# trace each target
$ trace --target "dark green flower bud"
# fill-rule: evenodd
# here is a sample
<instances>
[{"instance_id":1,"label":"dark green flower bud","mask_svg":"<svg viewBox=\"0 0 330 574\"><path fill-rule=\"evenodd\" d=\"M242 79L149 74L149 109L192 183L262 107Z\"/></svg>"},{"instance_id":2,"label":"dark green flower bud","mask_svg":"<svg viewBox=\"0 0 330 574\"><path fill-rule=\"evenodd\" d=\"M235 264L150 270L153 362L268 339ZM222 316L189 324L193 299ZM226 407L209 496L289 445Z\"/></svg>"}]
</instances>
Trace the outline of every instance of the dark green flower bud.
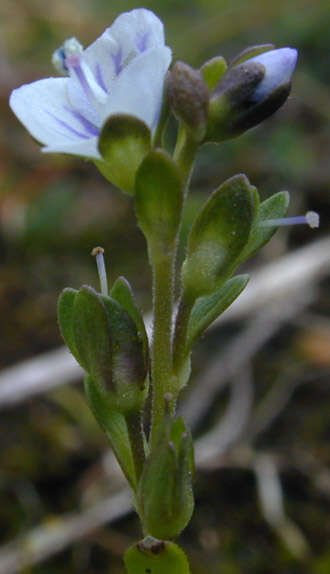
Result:
<instances>
[{"instance_id":1,"label":"dark green flower bud","mask_svg":"<svg viewBox=\"0 0 330 574\"><path fill-rule=\"evenodd\" d=\"M291 81L297 59L297 51L291 48L273 49L269 46L261 46L248 49L238 56L217 85L211 95L210 101L207 132L205 141L220 141L234 137L253 127L274 113L286 101L291 89Z\"/></svg>"},{"instance_id":2,"label":"dark green flower bud","mask_svg":"<svg viewBox=\"0 0 330 574\"><path fill-rule=\"evenodd\" d=\"M91 377L97 386L102 396L106 398L113 409L124 413L140 409L145 398L148 361L144 344L137 327L131 316L118 301L110 297L100 295L90 287L84 285L79 291L65 290L60 297L58 305L58 315L61 332L69 348L77 360Z\"/></svg>"},{"instance_id":3,"label":"dark green flower bud","mask_svg":"<svg viewBox=\"0 0 330 574\"><path fill-rule=\"evenodd\" d=\"M202 77L201 73L183 62L179 61L173 67L169 75L168 84L169 102L176 116L186 125L196 141L201 141L204 137L207 123L207 119L209 99L209 93L208 88Z\"/></svg>"},{"instance_id":4,"label":"dark green flower bud","mask_svg":"<svg viewBox=\"0 0 330 574\"><path fill-rule=\"evenodd\" d=\"M138 501L145 530L149 535L162 539L171 539L177 537L189 521L192 514L194 505L192 487L193 461L193 450L191 436L182 419L172 419L168 416L165 420L163 431L159 439L157 447L153 449L146 462L138 490Z\"/></svg>"}]
</instances>

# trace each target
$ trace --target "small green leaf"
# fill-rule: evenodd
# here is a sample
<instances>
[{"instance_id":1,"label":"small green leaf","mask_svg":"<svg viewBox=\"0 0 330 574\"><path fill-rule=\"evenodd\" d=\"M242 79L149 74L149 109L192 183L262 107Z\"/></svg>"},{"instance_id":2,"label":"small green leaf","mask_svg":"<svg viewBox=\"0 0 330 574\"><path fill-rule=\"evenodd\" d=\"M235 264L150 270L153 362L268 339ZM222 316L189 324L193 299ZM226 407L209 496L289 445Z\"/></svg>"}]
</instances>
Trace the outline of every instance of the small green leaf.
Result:
<instances>
[{"instance_id":1,"label":"small green leaf","mask_svg":"<svg viewBox=\"0 0 330 574\"><path fill-rule=\"evenodd\" d=\"M79 356L75 341L73 330L73 312L74 302L78 291L74 289L70 288L65 288L62 292L58 299L57 308L57 313L59 326L61 334L66 344L73 355L81 365L81 360Z\"/></svg>"},{"instance_id":2,"label":"small green leaf","mask_svg":"<svg viewBox=\"0 0 330 574\"><path fill-rule=\"evenodd\" d=\"M102 296L102 300L107 314L109 331L111 335L111 351L112 373L112 381L116 396L114 398L116 407L123 412L140 409L142 406L146 393L148 362L143 353L143 345L135 324L125 309L115 300L110 297Z\"/></svg>"},{"instance_id":3,"label":"small green leaf","mask_svg":"<svg viewBox=\"0 0 330 574\"><path fill-rule=\"evenodd\" d=\"M172 246L175 240L180 221L183 198L183 188L180 173L176 165L170 157L164 152L160 150L152 150L142 163L137 173L136 182L136 210L139 224L148 241L153 245Z\"/></svg>"},{"instance_id":4,"label":"small green leaf","mask_svg":"<svg viewBox=\"0 0 330 574\"><path fill-rule=\"evenodd\" d=\"M196 341L213 321L225 311L241 293L247 284L249 279L249 275L241 275L230 279L216 292L204 297L199 298L195 303L190 316L188 326L186 347L188 352Z\"/></svg>"},{"instance_id":5,"label":"small green leaf","mask_svg":"<svg viewBox=\"0 0 330 574\"><path fill-rule=\"evenodd\" d=\"M155 449L152 450L145 464L138 491L138 499L145 531L152 536L163 539L174 538L178 536L190 520L194 506L192 487L193 461L193 453L191 436L182 418L172 419L168 416L164 422L164 426Z\"/></svg>"},{"instance_id":6,"label":"small green leaf","mask_svg":"<svg viewBox=\"0 0 330 574\"><path fill-rule=\"evenodd\" d=\"M124 560L126 569L128 574L190 574L189 564L185 554L182 549L173 542L157 540L151 537L147 537L139 543L132 545L125 553Z\"/></svg>"},{"instance_id":7,"label":"small green leaf","mask_svg":"<svg viewBox=\"0 0 330 574\"><path fill-rule=\"evenodd\" d=\"M124 415L113 409L111 404L99 391L98 387L90 376L85 376L85 391L89 405L97 421L109 440L121 467L127 479L130 483L134 490L137 486L137 482L126 421Z\"/></svg>"},{"instance_id":8,"label":"small green leaf","mask_svg":"<svg viewBox=\"0 0 330 574\"><path fill-rule=\"evenodd\" d=\"M111 297L121 304L121 305L128 313L135 324L143 346L143 352L147 362L148 359L148 350L149 344L144 322L142 315L136 303L133 291L128 281L123 277L117 278L112 287L110 294Z\"/></svg>"},{"instance_id":9,"label":"small green leaf","mask_svg":"<svg viewBox=\"0 0 330 574\"><path fill-rule=\"evenodd\" d=\"M73 310L73 330L74 338L79 355L81 358L83 366L97 383L102 392L110 391L114 391L112 379L111 342L107 314L101 296L89 286L83 286L76 295Z\"/></svg>"},{"instance_id":10,"label":"small green leaf","mask_svg":"<svg viewBox=\"0 0 330 574\"><path fill-rule=\"evenodd\" d=\"M97 160L95 163L101 172L109 181L117 186L122 190L130 194L134 194L135 178L137 170L143 159L148 153L151 147L151 133L147 125L136 117L123 114L118 114L109 117L103 126L99 139L99 150L104 161Z\"/></svg>"},{"instance_id":11,"label":"small green leaf","mask_svg":"<svg viewBox=\"0 0 330 574\"><path fill-rule=\"evenodd\" d=\"M249 241L241 255L240 260L242 262L253 255L268 242L277 230L277 226L262 226L261 223L270 219L275 219L282 218L286 215L290 200L289 193L284 191L273 195L259 205L257 216L255 219L251 232Z\"/></svg>"},{"instance_id":12,"label":"small green leaf","mask_svg":"<svg viewBox=\"0 0 330 574\"><path fill-rule=\"evenodd\" d=\"M262 45L258 45L249 47L244 50L236 56L234 60L230 62L230 67L236 66L248 60L268 51L274 50L275 46L272 44L266 44Z\"/></svg>"},{"instance_id":13,"label":"small green leaf","mask_svg":"<svg viewBox=\"0 0 330 574\"><path fill-rule=\"evenodd\" d=\"M194 500L192 486L192 477L194 473L194 454L191 434L188 431L181 434L181 440L177 450L178 454L177 461L177 474L175 486L174 501L175 508L182 508L181 523L182 530L187 525L191 518L194 508Z\"/></svg>"},{"instance_id":14,"label":"small green leaf","mask_svg":"<svg viewBox=\"0 0 330 574\"><path fill-rule=\"evenodd\" d=\"M227 65L225 59L221 56L215 57L209 60L201 67L200 71L204 80L208 87L210 92L214 90L217 85L226 71L227 69Z\"/></svg>"},{"instance_id":15,"label":"small green leaf","mask_svg":"<svg viewBox=\"0 0 330 574\"><path fill-rule=\"evenodd\" d=\"M257 210L258 196L256 189L252 186L244 175L237 175L226 181L218 190L214 192L205 204L192 226L188 240L187 253L186 259L183 265L183 274L184 296L187 301L193 301L200 297L213 293L219 289L224 281L231 275L239 262L239 257L249 239L250 230Z\"/></svg>"},{"instance_id":16,"label":"small green leaf","mask_svg":"<svg viewBox=\"0 0 330 574\"><path fill-rule=\"evenodd\" d=\"M126 310L115 300L110 297L98 294L90 287L84 286L79 291L75 298L73 310L73 333L76 346L84 367L98 386L99 392L110 401L113 409L126 413L135 410L140 410L145 399L146 393L148 362L147 356L143 354L143 345L135 324Z\"/></svg>"},{"instance_id":17,"label":"small green leaf","mask_svg":"<svg viewBox=\"0 0 330 574\"><path fill-rule=\"evenodd\" d=\"M186 426L182 417L177 417L172 423L170 427L170 431L169 438L172 442L174 445L176 450L178 450L181 442L182 436L187 430Z\"/></svg>"}]
</instances>

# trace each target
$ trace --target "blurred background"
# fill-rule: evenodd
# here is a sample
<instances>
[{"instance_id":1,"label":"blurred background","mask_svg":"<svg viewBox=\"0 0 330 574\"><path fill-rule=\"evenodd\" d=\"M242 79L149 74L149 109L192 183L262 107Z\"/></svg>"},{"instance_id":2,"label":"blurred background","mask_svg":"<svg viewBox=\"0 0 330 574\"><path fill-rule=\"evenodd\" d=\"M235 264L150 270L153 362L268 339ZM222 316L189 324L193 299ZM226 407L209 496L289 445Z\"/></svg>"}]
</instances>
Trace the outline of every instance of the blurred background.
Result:
<instances>
[{"instance_id":1,"label":"blurred background","mask_svg":"<svg viewBox=\"0 0 330 574\"><path fill-rule=\"evenodd\" d=\"M197 67L219 53L229 60L248 45L268 43L298 48L299 60L292 93L284 107L263 125L222 146L207 146L200 151L192 182L192 190L186 211L183 239L193 217L211 190L235 173L244 172L264 197L285 188L291 192L290 215L319 211L322 223L317 231L302 227L281 229L269 245L244 270L252 274L249 296L204 337L194 354L192 387L185 394L182 409L194 429L197 441L196 508L193 520L180 539L191 560L193 574L311 574L330 573L330 322L329 317L330 221L330 74L329 55L330 3L326 0L190 0L163 0L145 2L165 23L167 44L173 48L174 57ZM150 311L150 277L144 240L136 226L131 200L110 187L92 164L74 157L44 155L7 106L9 94L16 86L54 74L50 61L53 51L68 37L75 36L86 46L97 38L119 13L140 6L127 0L0 0L0 319L0 540L0 573L122 573L121 553L141 536L136 516L129 511L129 501L105 439L88 411L83 395L80 374L63 352L56 321L56 300L62 288L87 283L97 287L96 267L90 252L95 245L103 245L111 278L124 274L134 286L138 301L145 314Z\"/></svg>"}]
</instances>

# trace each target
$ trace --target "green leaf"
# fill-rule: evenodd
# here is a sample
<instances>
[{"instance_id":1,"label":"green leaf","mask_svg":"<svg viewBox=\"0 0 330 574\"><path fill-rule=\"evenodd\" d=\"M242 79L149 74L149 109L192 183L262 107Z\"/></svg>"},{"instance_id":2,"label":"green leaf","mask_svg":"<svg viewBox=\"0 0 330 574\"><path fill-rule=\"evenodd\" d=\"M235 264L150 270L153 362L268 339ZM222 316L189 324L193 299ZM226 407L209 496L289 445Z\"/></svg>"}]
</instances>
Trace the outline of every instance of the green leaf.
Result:
<instances>
[{"instance_id":1,"label":"green leaf","mask_svg":"<svg viewBox=\"0 0 330 574\"><path fill-rule=\"evenodd\" d=\"M83 286L76 295L73 308L73 333L76 346L84 367L87 371L97 383L103 392L109 392L114 390L112 378L111 343L107 314L101 296L89 286Z\"/></svg>"},{"instance_id":2,"label":"green leaf","mask_svg":"<svg viewBox=\"0 0 330 574\"><path fill-rule=\"evenodd\" d=\"M240 255L248 241L251 228L257 209L258 195L256 190L244 175L237 175L226 181L218 190L214 192L205 204L192 226L188 240L187 253L186 259L183 265L183 272L184 298L188 301L193 301L200 297L213 293L219 289L224 281L230 276L238 264Z\"/></svg>"},{"instance_id":3,"label":"green leaf","mask_svg":"<svg viewBox=\"0 0 330 574\"><path fill-rule=\"evenodd\" d=\"M141 510L144 528L145 532L158 538L164 539L177 537L189 521L193 512L194 502L192 488L193 460L193 452L191 435L186 427L182 418L173 419L168 415L165 419L161 434L155 449L152 450L146 461L140 482L138 492L139 507Z\"/></svg>"},{"instance_id":4,"label":"green leaf","mask_svg":"<svg viewBox=\"0 0 330 574\"><path fill-rule=\"evenodd\" d=\"M284 191L285 192L280 192L273 195L259 205L257 216L254 222L249 241L241 255L240 260L242 262L253 255L268 242L277 230L277 226L262 226L261 223L270 219L282 218L286 215L290 200L289 193Z\"/></svg>"},{"instance_id":5,"label":"green leaf","mask_svg":"<svg viewBox=\"0 0 330 574\"><path fill-rule=\"evenodd\" d=\"M125 552L124 561L128 574L190 574L189 564L185 554L182 549L173 542L156 540L151 537L147 537L142 541L132 546Z\"/></svg>"},{"instance_id":6,"label":"green leaf","mask_svg":"<svg viewBox=\"0 0 330 574\"><path fill-rule=\"evenodd\" d=\"M147 125L136 117L123 114L118 114L109 117L103 126L99 139L98 147L104 161L98 160L95 162L100 171L110 182L114 184L122 190L130 194L134 194L135 178L137 170L143 159L148 153L151 147L151 133Z\"/></svg>"},{"instance_id":7,"label":"green leaf","mask_svg":"<svg viewBox=\"0 0 330 574\"><path fill-rule=\"evenodd\" d=\"M181 442L182 436L187 430L186 426L182 417L177 417L172 423L170 427L169 439L170 439L175 447L176 450L178 450Z\"/></svg>"},{"instance_id":8,"label":"green leaf","mask_svg":"<svg viewBox=\"0 0 330 574\"><path fill-rule=\"evenodd\" d=\"M124 412L141 409L146 394L147 374L148 366L147 357L144 356L142 341L139 335L135 324L125 309L115 300L110 297L102 296L102 300L107 314L109 330L111 335L112 380L116 395L114 398L116 407Z\"/></svg>"},{"instance_id":9,"label":"green leaf","mask_svg":"<svg viewBox=\"0 0 330 574\"><path fill-rule=\"evenodd\" d=\"M219 56L220 57L215 57L209 60L201 67L200 71L204 80L208 87L210 92L214 90L217 85L226 71L227 69L227 63L223 57Z\"/></svg>"},{"instance_id":10,"label":"green leaf","mask_svg":"<svg viewBox=\"0 0 330 574\"><path fill-rule=\"evenodd\" d=\"M98 387L89 375L85 379L85 391L89 405L96 419L109 440L121 467L127 479L133 488L135 489L137 485L137 481L135 473L134 465L126 421L124 415L113 409L111 404L99 391Z\"/></svg>"},{"instance_id":11,"label":"green leaf","mask_svg":"<svg viewBox=\"0 0 330 574\"><path fill-rule=\"evenodd\" d=\"M73 310L73 335L79 355L84 363L84 367L98 386L100 393L111 402L113 409L126 413L135 410L140 410L145 399L147 390L146 386L147 380L148 361L143 352L143 345L135 324L125 309L115 300L110 297L98 294L90 287L84 286L79 291L75 298Z\"/></svg>"},{"instance_id":12,"label":"green leaf","mask_svg":"<svg viewBox=\"0 0 330 574\"><path fill-rule=\"evenodd\" d=\"M136 210L139 224L148 241L153 245L172 246L174 243L180 222L183 199L183 188L180 173L176 165L173 161L164 151L158 150L152 150L142 163L137 173L136 182Z\"/></svg>"},{"instance_id":13,"label":"green leaf","mask_svg":"<svg viewBox=\"0 0 330 574\"><path fill-rule=\"evenodd\" d=\"M196 341L213 321L225 311L241 293L247 284L249 279L249 275L241 275L230 279L216 292L204 297L199 298L195 303L190 316L188 325L186 347L188 352Z\"/></svg>"},{"instance_id":14,"label":"green leaf","mask_svg":"<svg viewBox=\"0 0 330 574\"><path fill-rule=\"evenodd\" d=\"M66 344L73 355L80 364L82 364L77 348L75 341L73 330L73 312L74 302L78 291L74 289L70 288L65 288L62 292L58 299L57 306L57 314L60 331L63 338Z\"/></svg>"},{"instance_id":15,"label":"green leaf","mask_svg":"<svg viewBox=\"0 0 330 574\"><path fill-rule=\"evenodd\" d=\"M182 509L181 518L181 528L183 529L189 522L193 513L194 507L194 500L192 486L192 477L194 473L194 455L192 439L190 432L185 431L181 436L181 441L177 451L178 451L177 464L177 474L175 486L174 501L175 508Z\"/></svg>"},{"instance_id":16,"label":"green leaf","mask_svg":"<svg viewBox=\"0 0 330 574\"><path fill-rule=\"evenodd\" d=\"M236 56L234 60L230 63L230 67L236 66L250 59L268 51L274 50L275 46L272 44L266 44L262 45L258 45L249 47L244 50Z\"/></svg>"},{"instance_id":17,"label":"green leaf","mask_svg":"<svg viewBox=\"0 0 330 574\"><path fill-rule=\"evenodd\" d=\"M123 277L117 278L112 287L110 294L111 297L121 304L121 305L128 313L135 324L143 346L143 352L147 362L148 360L148 350L149 344L144 322L142 315L137 305L132 288L127 280Z\"/></svg>"}]
</instances>

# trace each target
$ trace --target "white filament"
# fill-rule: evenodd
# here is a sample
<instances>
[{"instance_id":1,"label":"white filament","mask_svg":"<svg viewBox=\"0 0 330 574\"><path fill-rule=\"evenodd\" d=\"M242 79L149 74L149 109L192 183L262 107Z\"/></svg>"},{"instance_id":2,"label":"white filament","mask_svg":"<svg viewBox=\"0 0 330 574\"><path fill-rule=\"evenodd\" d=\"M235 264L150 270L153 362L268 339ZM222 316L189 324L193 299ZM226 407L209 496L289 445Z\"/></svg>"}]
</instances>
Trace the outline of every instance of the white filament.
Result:
<instances>
[{"instance_id":1,"label":"white filament","mask_svg":"<svg viewBox=\"0 0 330 574\"><path fill-rule=\"evenodd\" d=\"M96 257L96 261L98 273L102 295L107 296L108 296L108 284L105 265L104 258L104 249L101 247L95 247L92 251L92 255Z\"/></svg>"},{"instance_id":2,"label":"white filament","mask_svg":"<svg viewBox=\"0 0 330 574\"><path fill-rule=\"evenodd\" d=\"M319 214L313 211L308 211L305 215L301 216L297 216L284 218L277 218L260 221L259 225L262 227L274 227L295 225L299 224L303 224L307 225L311 228L319 228Z\"/></svg>"}]
</instances>

